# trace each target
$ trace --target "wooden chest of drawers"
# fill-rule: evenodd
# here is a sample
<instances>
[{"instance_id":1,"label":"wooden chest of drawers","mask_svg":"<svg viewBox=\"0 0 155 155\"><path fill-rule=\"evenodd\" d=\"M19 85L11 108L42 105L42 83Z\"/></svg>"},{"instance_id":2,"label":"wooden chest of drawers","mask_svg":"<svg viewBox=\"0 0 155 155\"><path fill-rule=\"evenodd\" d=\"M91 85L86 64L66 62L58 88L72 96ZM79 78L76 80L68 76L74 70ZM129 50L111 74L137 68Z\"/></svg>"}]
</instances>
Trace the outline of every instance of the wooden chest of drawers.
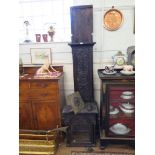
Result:
<instances>
[{"instance_id":1,"label":"wooden chest of drawers","mask_svg":"<svg viewBox=\"0 0 155 155\"><path fill-rule=\"evenodd\" d=\"M57 127L57 126L61 126L61 110L63 107L64 102L63 83L63 73L60 77L52 79L34 79L32 75L28 75L23 78L20 78L19 85L19 127L20 129L43 130L50 130Z\"/></svg>"}]
</instances>

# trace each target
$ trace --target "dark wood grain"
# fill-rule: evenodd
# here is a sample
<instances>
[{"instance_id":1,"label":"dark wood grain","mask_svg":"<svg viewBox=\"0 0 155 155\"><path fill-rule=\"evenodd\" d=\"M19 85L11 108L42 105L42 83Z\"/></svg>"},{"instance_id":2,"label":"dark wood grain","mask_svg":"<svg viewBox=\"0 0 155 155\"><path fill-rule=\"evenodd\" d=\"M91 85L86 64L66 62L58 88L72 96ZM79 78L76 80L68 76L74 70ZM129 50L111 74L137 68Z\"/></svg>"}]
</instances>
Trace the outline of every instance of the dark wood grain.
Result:
<instances>
[{"instance_id":1,"label":"dark wood grain","mask_svg":"<svg viewBox=\"0 0 155 155\"><path fill-rule=\"evenodd\" d=\"M84 44L71 44L73 43L69 44L72 48L73 60L73 64L74 82L74 89L75 91L79 91L82 98L85 102L93 102L94 100L93 82L93 45L96 43Z\"/></svg>"},{"instance_id":2,"label":"dark wood grain","mask_svg":"<svg viewBox=\"0 0 155 155\"><path fill-rule=\"evenodd\" d=\"M93 23L93 9L92 5L85 5L83 6L75 6L71 7L70 11L71 15L71 25L72 41L73 43L77 43L84 42L82 43L92 42Z\"/></svg>"},{"instance_id":3,"label":"dark wood grain","mask_svg":"<svg viewBox=\"0 0 155 155\"><path fill-rule=\"evenodd\" d=\"M72 49L73 61L74 84L74 89L75 91L79 91L81 96L85 103L86 102L92 102L94 101L93 82L93 45L95 44L92 39L93 25L93 6L91 5L85 5L81 6L75 6L71 7L70 11L71 17L71 25L72 39L72 43L68 44L70 45Z\"/></svg>"}]
</instances>

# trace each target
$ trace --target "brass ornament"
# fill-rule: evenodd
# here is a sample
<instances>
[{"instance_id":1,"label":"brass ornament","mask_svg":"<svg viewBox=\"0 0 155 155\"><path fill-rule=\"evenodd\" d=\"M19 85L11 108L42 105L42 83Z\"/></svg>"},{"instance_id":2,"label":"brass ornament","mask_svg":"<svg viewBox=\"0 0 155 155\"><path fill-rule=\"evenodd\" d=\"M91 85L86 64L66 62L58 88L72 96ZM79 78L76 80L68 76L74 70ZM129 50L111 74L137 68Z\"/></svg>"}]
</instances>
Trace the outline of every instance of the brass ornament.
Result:
<instances>
[{"instance_id":1,"label":"brass ornament","mask_svg":"<svg viewBox=\"0 0 155 155\"><path fill-rule=\"evenodd\" d=\"M119 29L123 22L123 15L118 9L114 9L114 7L111 8L113 9L108 10L104 15L104 20L103 18L104 22L104 26L107 30L111 31L115 31L115 30Z\"/></svg>"}]
</instances>

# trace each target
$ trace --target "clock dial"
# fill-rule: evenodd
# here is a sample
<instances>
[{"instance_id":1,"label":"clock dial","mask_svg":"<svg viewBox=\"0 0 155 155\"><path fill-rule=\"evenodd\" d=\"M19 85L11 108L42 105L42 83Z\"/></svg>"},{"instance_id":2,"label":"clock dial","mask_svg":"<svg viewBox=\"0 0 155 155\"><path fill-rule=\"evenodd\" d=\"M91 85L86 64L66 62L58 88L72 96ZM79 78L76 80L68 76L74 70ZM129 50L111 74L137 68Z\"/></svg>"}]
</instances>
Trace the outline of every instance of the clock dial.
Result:
<instances>
[{"instance_id":1,"label":"clock dial","mask_svg":"<svg viewBox=\"0 0 155 155\"><path fill-rule=\"evenodd\" d=\"M117 66L118 64L119 66L124 65L125 61L123 57L121 58L117 58L116 62Z\"/></svg>"}]
</instances>

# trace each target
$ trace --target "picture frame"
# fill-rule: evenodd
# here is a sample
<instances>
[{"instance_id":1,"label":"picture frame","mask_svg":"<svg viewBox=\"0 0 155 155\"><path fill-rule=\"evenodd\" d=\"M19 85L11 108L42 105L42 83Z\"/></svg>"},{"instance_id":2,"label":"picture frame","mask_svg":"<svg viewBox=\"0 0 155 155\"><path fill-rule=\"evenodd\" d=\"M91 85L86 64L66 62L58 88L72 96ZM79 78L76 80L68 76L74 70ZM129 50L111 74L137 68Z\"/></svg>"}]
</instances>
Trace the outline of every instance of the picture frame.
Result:
<instances>
[{"instance_id":1,"label":"picture frame","mask_svg":"<svg viewBox=\"0 0 155 155\"><path fill-rule=\"evenodd\" d=\"M79 112L83 109L85 104L84 103L83 99L82 99L80 94L77 90L77 92L75 92L67 96L67 105L70 105L72 107L75 114Z\"/></svg>"},{"instance_id":2,"label":"picture frame","mask_svg":"<svg viewBox=\"0 0 155 155\"><path fill-rule=\"evenodd\" d=\"M51 64L52 63L51 60L51 48L30 48L31 62L33 64L43 64L47 63Z\"/></svg>"}]
</instances>

